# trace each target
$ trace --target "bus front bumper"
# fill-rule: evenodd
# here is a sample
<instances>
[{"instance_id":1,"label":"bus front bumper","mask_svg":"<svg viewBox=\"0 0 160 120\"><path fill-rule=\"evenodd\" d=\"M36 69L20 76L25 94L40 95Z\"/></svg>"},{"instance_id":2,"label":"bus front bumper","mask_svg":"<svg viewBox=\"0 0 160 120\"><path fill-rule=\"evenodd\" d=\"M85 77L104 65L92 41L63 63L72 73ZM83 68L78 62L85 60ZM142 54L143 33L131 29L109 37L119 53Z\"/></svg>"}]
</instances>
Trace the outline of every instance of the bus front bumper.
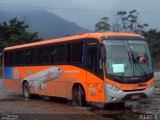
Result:
<instances>
[{"instance_id":1,"label":"bus front bumper","mask_svg":"<svg viewBox=\"0 0 160 120\"><path fill-rule=\"evenodd\" d=\"M152 96L154 93L154 85L151 86L143 90L139 91L128 91L130 92L123 91L119 89L115 89L117 88L107 83L104 83L105 89L105 103L116 103L128 101L137 101L147 99L151 97L152 97Z\"/></svg>"}]
</instances>

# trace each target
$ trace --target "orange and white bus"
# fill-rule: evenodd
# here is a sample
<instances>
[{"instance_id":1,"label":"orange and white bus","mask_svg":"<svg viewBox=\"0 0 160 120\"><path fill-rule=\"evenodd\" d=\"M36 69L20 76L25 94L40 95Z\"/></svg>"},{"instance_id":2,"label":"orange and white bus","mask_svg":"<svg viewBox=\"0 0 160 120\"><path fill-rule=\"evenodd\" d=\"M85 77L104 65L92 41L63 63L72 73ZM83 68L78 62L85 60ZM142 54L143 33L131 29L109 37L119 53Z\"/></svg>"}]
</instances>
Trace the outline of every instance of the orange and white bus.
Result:
<instances>
[{"instance_id":1,"label":"orange and white bus","mask_svg":"<svg viewBox=\"0 0 160 120\"><path fill-rule=\"evenodd\" d=\"M66 98L73 101L77 105L82 106L87 104L85 103L95 103L99 104L116 103L128 101L138 100L150 98L152 96L154 89L153 81L154 77L151 56L149 48L143 36L137 34L123 33L87 33L73 36L44 41L21 45L4 48L3 80L5 88L7 88L24 95L24 98L29 98L35 95L55 96L58 97Z\"/></svg>"}]
</instances>

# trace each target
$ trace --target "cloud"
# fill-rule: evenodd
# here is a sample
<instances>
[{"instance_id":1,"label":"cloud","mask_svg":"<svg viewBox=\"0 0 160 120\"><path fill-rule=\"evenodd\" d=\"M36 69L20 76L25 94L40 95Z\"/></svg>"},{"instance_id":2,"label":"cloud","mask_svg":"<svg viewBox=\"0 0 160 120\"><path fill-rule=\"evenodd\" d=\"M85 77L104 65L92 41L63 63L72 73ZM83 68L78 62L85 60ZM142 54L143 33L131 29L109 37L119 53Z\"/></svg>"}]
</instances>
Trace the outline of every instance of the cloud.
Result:
<instances>
[{"instance_id":1,"label":"cloud","mask_svg":"<svg viewBox=\"0 0 160 120\"><path fill-rule=\"evenodd\" d=\"M115 11L124 10L129 11L135 9L140 13L140 19L143 23L143 21L149 23L150 26L156 26L160 17L158 13L155 12L159 11L160 13L160 6L159 8L160 2L159 0L64 0L66 1L62 0L1 0L0 4L2 3L13 4L22 5L22 9L24 4L24 6L33 6L46 7L46 8L42 8L50 11L52 11L51 12L60 16L70 21L75 22L81 26L89 29L93 30L94 28L95 23L102 17L107 16L111 18L113 17L113 15L117 12L112 12ZM61 9L47 9L47 6L49 8L63 8ZM68 9L82 9L80 10L66 10ZM155 13L154 14L150 14L151 11ZM102 10L103 11L98 11L98 10ZM104 12L104 11L108 11L109 12Z\"/></svg>"}]
</instances>

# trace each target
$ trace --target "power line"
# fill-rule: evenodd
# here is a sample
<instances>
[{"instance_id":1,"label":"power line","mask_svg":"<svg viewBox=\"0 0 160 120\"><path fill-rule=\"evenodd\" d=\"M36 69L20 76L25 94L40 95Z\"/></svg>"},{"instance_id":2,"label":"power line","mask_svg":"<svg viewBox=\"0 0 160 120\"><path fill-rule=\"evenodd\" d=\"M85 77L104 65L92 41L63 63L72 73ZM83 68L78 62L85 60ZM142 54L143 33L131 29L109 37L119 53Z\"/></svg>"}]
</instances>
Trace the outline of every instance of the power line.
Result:
<instances>
[{"instance_id":1,"label":"power line","mask_svg":"<svg viewBox=\"0 0 160 120\"><path fill-rule=\"evenodd\" d=\"M23 5L13 4L6 4L0 3L1 6L6 6L21 7L32 8L43 9L47 9L58 10L71 11L75 11L90 12L100 12L115 13L119 11L104 10L92 9L78 9L64 8L58 8L54 7L56 8L53 7L39 6ZM160 14L160 11L142 11L138 13L147 14ZM129 12L128 10L127 12Z\"/></svg>"},{"instance_id":2,"label":"power line","mask_svg":"<svg viewBox=\"0 0 160 120\"><path fill-rule=\"evenodd\" d=\"M0 4L2 6L8 6L21 7L34 8L39 8L37 9L41 8L50 9L62 10L75 11L86 11L84 12L88 11L92 11L95 12L93 11L100 12L117 12L115 11L110 11L102 10L88 9L76 9L62 8L55 8L51 7L39 6L35 6L25 5L11 4Z\"/></svg>"}]
</instances>

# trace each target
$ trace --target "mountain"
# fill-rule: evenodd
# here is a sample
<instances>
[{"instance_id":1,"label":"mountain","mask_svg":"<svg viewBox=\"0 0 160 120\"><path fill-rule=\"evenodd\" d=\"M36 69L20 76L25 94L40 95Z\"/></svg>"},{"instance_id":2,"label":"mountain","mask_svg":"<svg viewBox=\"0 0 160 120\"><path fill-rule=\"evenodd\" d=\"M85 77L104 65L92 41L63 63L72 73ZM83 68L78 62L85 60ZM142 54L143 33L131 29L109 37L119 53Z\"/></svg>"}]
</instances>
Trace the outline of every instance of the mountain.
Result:
<instances>
[{"instance_id":1,"label":"mountain","mask_svg":"<svg viewBox=\"0 0 160 120\"><path fill-rule=\"evenodd\" d=\"M0 9L0 22L7 21L15 17L16 17L20 20L24 20L26 24L30 25L28 30L31 32L38 32L40 37L44 39L50 39L60 37L69 36L67 35L72 35L80 33L89 32L89 30L82 28L75 23L68 21L54 14L44 10L38 10L40 9L32 10L21 10L23 9L15 10L10 10Z\"/></svg>"}]
</instances>

